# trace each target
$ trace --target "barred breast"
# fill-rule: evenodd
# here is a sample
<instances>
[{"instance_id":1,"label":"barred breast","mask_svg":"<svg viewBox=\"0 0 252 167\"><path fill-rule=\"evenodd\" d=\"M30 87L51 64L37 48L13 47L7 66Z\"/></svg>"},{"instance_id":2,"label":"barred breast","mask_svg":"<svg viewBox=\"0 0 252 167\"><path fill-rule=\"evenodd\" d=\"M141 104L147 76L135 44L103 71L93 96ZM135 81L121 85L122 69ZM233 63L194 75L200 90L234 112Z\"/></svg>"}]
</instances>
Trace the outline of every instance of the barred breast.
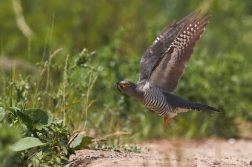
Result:
<instances>
[{"instance_id":1,"label":"barred breast","mask_svg":"<svg viewBox=\"0 0 252 167\"><path fill-rule=\"evenodd\" d=\"M152 87L145 91L144 96L144 105L154 111L159 115L162 116L166 116L175 114L176 115L173 108L168 104L166 99L162 92L161 92L159 88L153 87Z\"/></svg>"}]
</instances>

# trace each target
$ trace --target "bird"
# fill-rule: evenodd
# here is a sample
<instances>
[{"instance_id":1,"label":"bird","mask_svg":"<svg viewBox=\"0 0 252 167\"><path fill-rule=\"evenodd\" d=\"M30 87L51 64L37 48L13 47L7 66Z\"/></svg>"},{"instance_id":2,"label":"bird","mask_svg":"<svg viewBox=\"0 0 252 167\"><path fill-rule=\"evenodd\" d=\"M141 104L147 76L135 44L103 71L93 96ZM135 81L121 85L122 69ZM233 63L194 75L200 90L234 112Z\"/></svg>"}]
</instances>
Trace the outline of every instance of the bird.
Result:
<instances>
[{"instance_id":1,"label":"bird","mask_svg":"<svg viewBox=\"0 0 252 167\"><path fill-rule=\"evenodd\" d=\"M160 34L149 48L143 54L140 61L140 74L138 84L127 80L119 81L114 84L118 90L134 98L144 105L148 108L154 111L159 115L164 117L164 130L167 130L169 121L179 113L191 110L220 112L222 110L203 104L187 100L173 94L184 71L190 59L197 41L199 40L207 25L211 16L210 11L201 17L198 16L200 12L199 10L188 15L176 23L174 21L167 26Z\"/></svg>"}]
</instances>

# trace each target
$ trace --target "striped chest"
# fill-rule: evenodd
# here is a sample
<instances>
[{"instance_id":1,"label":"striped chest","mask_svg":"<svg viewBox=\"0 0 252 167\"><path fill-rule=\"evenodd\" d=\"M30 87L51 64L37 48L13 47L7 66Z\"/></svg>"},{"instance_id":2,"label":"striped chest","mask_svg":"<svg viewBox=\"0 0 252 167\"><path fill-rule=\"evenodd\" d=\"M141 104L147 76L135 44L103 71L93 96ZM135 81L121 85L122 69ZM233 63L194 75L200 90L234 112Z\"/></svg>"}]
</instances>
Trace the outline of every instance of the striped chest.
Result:
<instances>
[{"instance_id":1,"label":"striped chest","mask_svg":"<svg viewBox=\"0 0 252 167\"><path fill-rule=\"evenodd\" d=\"M144 105L157 113L158 115L163 116L167 116L173 113L173 111L172 109L169 105L165 97L162 92L161 92L159 88L151 87L147 88L149 89L145 89L144 98L144 102L143 100Z\"/></svg>"}]
</instances>

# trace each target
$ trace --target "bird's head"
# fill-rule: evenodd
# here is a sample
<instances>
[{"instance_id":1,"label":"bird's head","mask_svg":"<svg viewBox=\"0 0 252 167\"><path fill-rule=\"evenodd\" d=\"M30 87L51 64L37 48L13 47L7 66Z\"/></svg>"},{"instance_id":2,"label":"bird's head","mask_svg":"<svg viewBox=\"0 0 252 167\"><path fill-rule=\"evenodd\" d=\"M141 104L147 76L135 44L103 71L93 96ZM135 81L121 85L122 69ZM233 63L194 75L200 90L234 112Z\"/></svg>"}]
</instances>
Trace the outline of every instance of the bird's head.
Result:
<instances>
[{"instance_id":1,"label":"bird's head","mask_svg":"<svg viewBox=\"0 0 252 167\"><path fill-rule=\"evenodd\" d=\"M128 91L133 90L136 86L136 84L130 81L122 81L118 82L114 84L119 91L122 92L126 93L126 95Z\"/></svg>"},{"instance_id":2,"label":"bird's head","mask_svg":"<svg viewBox=\"0 0 252 167\"><path fill-rule=\"evenodd\" d=\"M138 99L141 95L141 91L138 89L138 85L130 81L121 81L119 82L118 82L114 84L116 87L120 92L123 92L130 96Z\"/></svg>"}]
</instances>

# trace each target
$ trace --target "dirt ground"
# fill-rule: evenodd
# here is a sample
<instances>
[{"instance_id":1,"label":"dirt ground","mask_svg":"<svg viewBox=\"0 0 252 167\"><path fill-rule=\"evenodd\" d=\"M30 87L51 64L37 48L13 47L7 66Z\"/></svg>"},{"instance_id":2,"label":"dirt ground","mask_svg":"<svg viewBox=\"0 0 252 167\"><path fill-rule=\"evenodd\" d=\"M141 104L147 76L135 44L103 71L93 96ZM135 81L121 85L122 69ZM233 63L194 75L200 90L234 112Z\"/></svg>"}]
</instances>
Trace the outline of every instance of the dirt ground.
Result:
<instances>
[{"instance_id":1,"label":"dirt ground","mask_svg":"<svg viewBox=\"0 0 252 167\"><path fill-rule=\"evenodd\" d=\"M237 140L233 139L225 140L209 139L201 141L191 140L183 140L177 141L163 140L147 143L141 143L137 145L146 150L142 153L128 153L112 151L103 150L99 150L85 149L77 151L76 155L72 155L69 160L71 166L80 167L127 167L131 166L138 167L146 166L153 167L157 166L158 167L244 167L242 166L252 167L252 139L241 139Z\"/></svg>"}]
</instances>

